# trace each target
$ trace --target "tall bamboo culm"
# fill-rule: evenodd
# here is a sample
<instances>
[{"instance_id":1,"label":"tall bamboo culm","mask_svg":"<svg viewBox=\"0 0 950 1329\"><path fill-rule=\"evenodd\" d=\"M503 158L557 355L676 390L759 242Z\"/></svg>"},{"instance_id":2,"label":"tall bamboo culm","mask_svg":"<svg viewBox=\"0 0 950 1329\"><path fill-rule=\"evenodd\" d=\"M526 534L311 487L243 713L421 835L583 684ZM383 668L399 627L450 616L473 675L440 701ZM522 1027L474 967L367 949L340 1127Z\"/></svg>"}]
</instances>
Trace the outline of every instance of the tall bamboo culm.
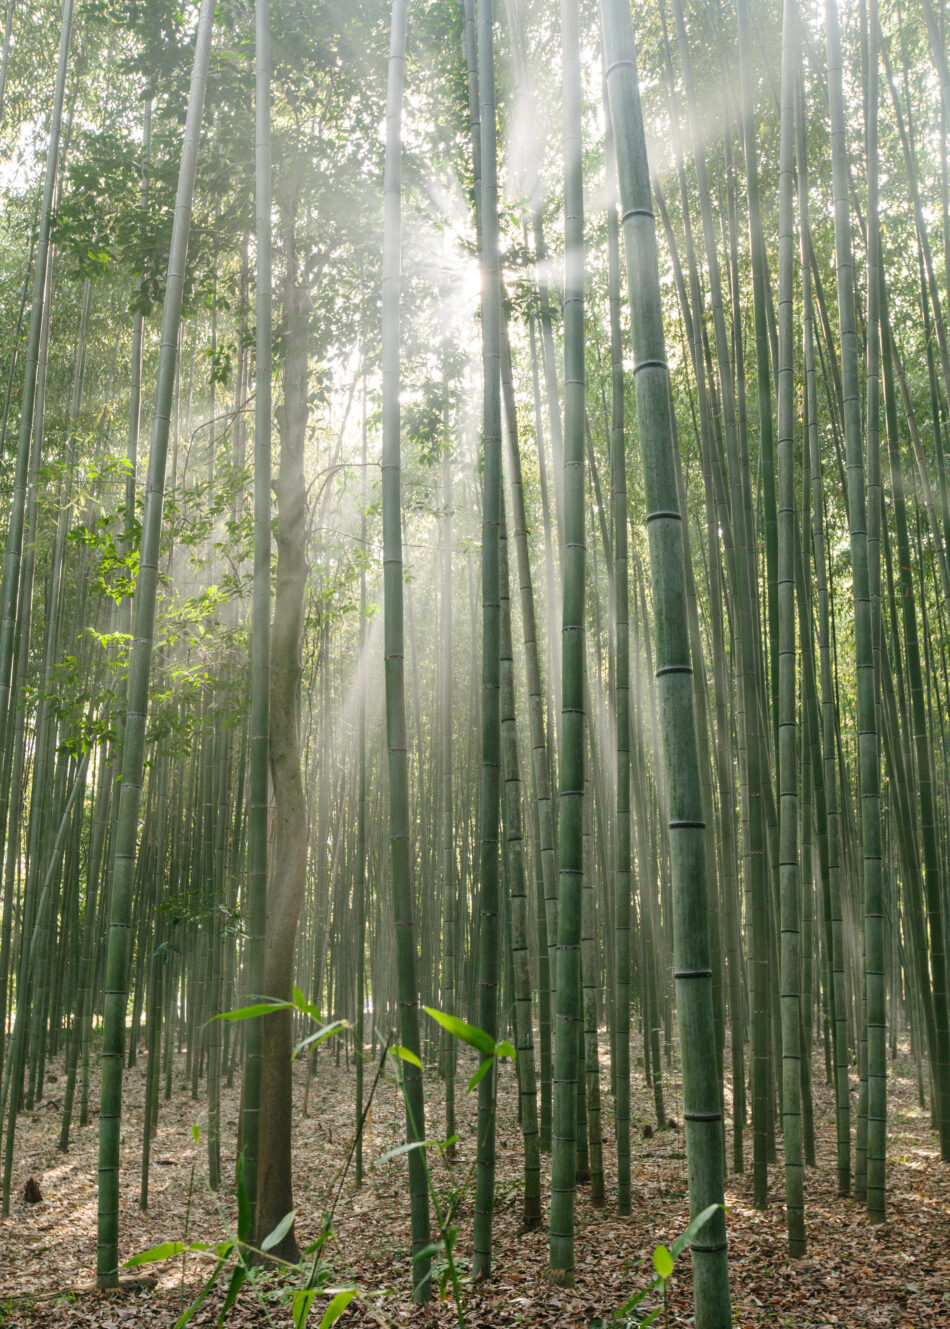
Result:
<instances>
[{"instance_id":1,"label":"tall bamboo culm","mask_svg":"<svg viewBox=\"0 0 950 1329\"><path fill-rule=\"evenodd\" d=\"M119 1151L131 933L131 910L137 851L138 821L145 756L145 733L156 604L167 452L176 375L177 355L189 231L212 35L214 0L201 1L168 264L140 553L134 605L134 639L129 673L128 698L116 831L103 1014L103 1048L99 1143L97 1283L101 1289L118 1284L119 1204Z\"/></svg>"},{"instance_id":2,"label":"tall bamboo culm","mask_svg":"<svg viewBox=\"0 0 950 1329\"><path fill-rule=\"evenodd\" d=\"M575 1168L578 1143L578 1081L583 1072L577 1053L582 1045L581 958L585 760L585 482L584 253L580 59L577 0L562 0L561 12L564 79L565 261L564 335L565 353L565 399L563 447L563 547L561 660L562 702L558 837L559 877L556 976L550 1240L550 1266L553 1278L567 1287L573 1285Z\"/></svg>"},{"instance_id":3,"label":"tall bamboo culm","mask_svg":"<svg viewBox=\"0 0 950 1329\"><path fill-rule=\"evenodd\" d=\"M247 875L246 896L248 927L245 968L247 1001L262 998L267 874L268 769L271 572L271 335L272 313L270 73L269 0L256 0L255 202L256 226L256 376L254 454L254 558L252 616ZM243 1176L250 1203L252 1231L256 1215L259 1138L262 1028L257 1020L248 1022L242 1108Z\"/></svg>"},{"instance_id":4,"label":"tall bamboo culm","mask_svg":"<svg viewBox=\"0 0 950 1329\"><path fill-rule=\"evenodd\" d=\"M481 175L480 231L481 240L483 407L482 421L483 471L481 578L482 606L481 718L481 773L479 815L479 850L478 1025L494 1039L497 1034L497 994L500 963L500 932L499 857L501 748L500 743L500 620L499 536L501 515L501 397L500 393L501 299L498 250L497 153L494 76L494 0L477 0L477 38ZM495 1068L480 1081L478 1105L478 1149L472 1267L475 1278L486 1278L491 1268L491 1240L495 1185Z\"/></svg>"},{"instance_id":5,"label":"tall bamboo culm","mask_svg":"<svg viewBox=\"0 0 950 1329\"><path fill-rule=\"evenodd\" d=\"M778 357L778 559L777 574L778 650L779 870L781 948L782 1129L785 1164L787 1233L789 1253L796 1257L805 1254L804 1183L801 1101L802 1085L800 905L798 759L798 694L795 587L795 561L797 534L794 439L794 200L795 178L794 125L794 90L797 73L797 0L785 0L783 23L780 148Z\"/></svg>"},{"instance_id":6,"label":"tall bamboo culm","mask_svg":"<svg viewBox=\"0 0 950 1329\"><path fill-rule=\"evenodd\" d=\"M382 296L383 445L381 470L383 519L385 695L389 777L389 836L396 943L397 993L401 1044L418 1059L420 1048L416 945L413 912L410 846L408 740L406 720L403 609L403 566L401 501L400 380L401 132L407 25L407 0L393 0L387 93ZM425 1163L420 1147L408 1154L412 1251L415 1257L430 1244L430 1225ZM426 1139L422 1072L416 1064L400 1062L404 1085L408 1143ZM426 1302L431 1294L428 1257L412 1261L410 1269L414 1301Z\"/></svg>"},{"instance_id":7,"label":"tall bamboo culm","mask_svg":"<svg viewBox=\"0 0 950 1329\"><path fill-rule=\"evenodd\" d=\"M704 836L698 754L695 738L682 531L677 488L654 218L631 18L626 0L601 0L608 99L616 146L633 348L637 416L642 454L656 633L656 670L663 758L669 801L669 832L673 896L674 970L683 1077L684 1108L691 1214L696 1215L712 1204L723 1204L724 1146L714 1047L712 976L708 936ZM730 1329L731 1314L724 1210L719 1210L692 1243L696 1324L699 1329Z\"/></svg>"}]
</instances>

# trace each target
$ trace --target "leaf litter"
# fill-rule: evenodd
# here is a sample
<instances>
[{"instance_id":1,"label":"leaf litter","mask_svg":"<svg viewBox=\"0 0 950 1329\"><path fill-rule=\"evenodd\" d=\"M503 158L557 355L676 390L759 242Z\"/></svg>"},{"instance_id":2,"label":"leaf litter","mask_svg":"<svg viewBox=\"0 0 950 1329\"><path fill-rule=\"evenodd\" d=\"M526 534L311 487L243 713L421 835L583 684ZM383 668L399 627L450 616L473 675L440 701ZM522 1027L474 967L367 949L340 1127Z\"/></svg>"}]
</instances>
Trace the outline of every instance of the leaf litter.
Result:
<instances>
[{"instance_id":1,"label":"leaf litter","mask_svg":"<svg viewBox=\"0 0 950 1329\"><path fill-rule=\"evenodd\" d=\"M950 1176L927 1112L919 1107L914 1065L903 1048L888 1079L888 1218L872 1227L855 1199L837 1196L833 1098L817 1058L812 1076L818 1165L806 1171L807 1256L793 1261L786 1254L780 1137L770 1175L769 1209L760 1213L752 1206L751 1131L747 1128L746 1172L727 1175L726 1200L735 1329L865 1329L946 1329L950 1322ZM439 1195L463 1188L456 1216L466 1324L474 1329L538 1326L542 1329L589 1329L653 1279L653 1247L673 1241L689 1221L683 1131L667 1129L644 1140L642 1126L656 1123L641 1068L632 1078L632 1215L616 1214L612 1099L602 1094L607 1207L593 1209L588 1185L578 1187L576 1206L576 1287L554 1288L547 1278L547 1229L523 1231L521 1219L521 1149L514 1065L502 1064L499 1077L494 1265L491 1280L473 1286L468 1273L473 1203L476 1095L459 1095L455 1160L432 1148L427 1155ZM74 1123L67 1155L57 1151L64 1077L59 1063L52 1065L44 1099L18 1121L11 1217L0 1223L0 1325L61 1329L120 1329L173 1325L213 1269L212 1256L198 1252L148 1266L155 1288L93 1293L96 1250L97 1103L93 1101L87 1127ZM194 1142L193 1127L207 1119L204 1100L194 1101L179 1057L170 1102L162 1098L152 1157L147 1212L139 1208L145 1056L125 1078L120 1189L120 1239L123 1260L164 1241L222 1241L237 1229L233 1178L240 1079L222 1090L222 1189L215 1196L207 1187L205 1136ZM424 1325L445 1329L457 1323L451 1295L421 1308L410 1303L409 1236L405 1155L373 1164L404 1140L404 1118L394 1075L380 1081L365 1130L365 1184L358 1190L349 1167L326 1254L328 1290L356 1284L361 1292L337 1322L343 1327ZM315 1057L306 1119L302 1114L308 1064L295 1062L294 1200L300 1245L315 1239L353 1144L355 1072L325 1046ZM261 1282L261 1298L245 1287L226 1321L236 1329L292 1323L288 1300L279 1300L280 1280L270 1276ZM685 1254L677 1262L670 1287L670 1323L679 1329L693 1324L690 1264ZM444 1096L436 1073L427 1074L427 1134L436 1137L444 1118ZM190 1321L195 1326L215 1324L225 1293L224 1279ZM665 1081L668 1112L682 1115L675 1068ZM475 1068L476 1056L460 1048L458 1080ZM317 1326L332 1292L315 1299L309 1324ZM23 1188L33 1177L43 1198L27 1204ZM550 1157L542 1157L542 1196L549 1194ZM610 1084L604 1055L602 1089Z\"/></svg>"}]
</instances>

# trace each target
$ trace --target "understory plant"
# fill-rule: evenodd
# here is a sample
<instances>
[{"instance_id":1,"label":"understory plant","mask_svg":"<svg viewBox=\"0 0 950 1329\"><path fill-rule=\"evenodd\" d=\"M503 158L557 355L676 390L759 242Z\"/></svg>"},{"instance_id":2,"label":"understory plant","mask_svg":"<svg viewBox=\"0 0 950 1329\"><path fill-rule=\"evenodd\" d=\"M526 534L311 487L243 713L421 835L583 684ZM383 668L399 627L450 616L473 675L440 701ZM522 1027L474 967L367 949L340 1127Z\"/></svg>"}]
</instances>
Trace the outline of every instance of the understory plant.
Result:
<instances>
[{"instance_id":1,"label":"understory plant","mask_svg":"<svg viewBox=\"0 0 950 1329\"><path fill-rule=\"evenodd\" d=\"M651 1282L618 1308L608 1321L597 1319L591 1322L589 1329L644 1329L655 1322L662 1312L664 1329L669 1329L669 1286L674 1270L676 1259L721 1206L714 1204L709 1206L694 1218L675 1240L670 1248L661 1243L655 1247L652 1260L656 1276ZM636 1319L631 1316L631 1311L654 1292L659 1292L662 1298L661 1303L648 1311L642 1318Z\"/></svg>"},{"instance_id":2,"label":"understory plant","mask_svg":"<svg viewBox=\"0 0 950 1329\"><path fill-rule=\"evenodd\" d=\"M202 1306L228 1266L232 1267L226 1294L216 1322L222 1326L245 1283L254 1290L270 1324L274 1323L259 1283L275 1269L286 1275L288 1284L278 1295L290 1304L294 1329L304 1329L317 1297L330 1296L319 1323L319 1329L330 1329L360 1291L356 1286L333 1287L333 1273L323 1257L332 1233L333 1216L354 1151L351 1147L329 1211L325 1213L318 1238L304 1249L299 1264L283 1260L272 1253L289 1231L297 1213L291 1209L257 1247L251 1243L251 1205L243 1177L243 1155L238 1158L237 1173L238 1211L236 1233L217 1243L187 1240L187 1226L185 1240L163 1242L131 1258L124 1267L132 1268L196 1252L214 1252L215 1266L196 1298L179 1316L174 1329L182 1329ZM257 1018L279 1009L296 1009L319 1024L321 1014L314 1004L307 1001L301 989L295 984L292 1001L266 1000L220 1014L212 1018L233 1021ZM293 1058L350 1027L346 1020L337 1020L322 1026L295 1046ZM369 1111L389 1047L387 1040L364 1112L364 1120ZM212 1190L221 1218L226 1218ZM197 1144L198 1127L192 1129Z\"/></svg>"},{"instance_id":3,"label":"understory plant","mask_svg":"<svg viewBox=\"0 0 950 1329\"><path fill-rule=\"evenodd\" d=\"M182 1329L195 1316L230 1265L231 1271L217 1323L223 1325L245 1283L255 1292L269 1323L274 1324L262 1287L263 1280L276 1270L287 1282L277 1295L290 1306L294 1329L305 1329L317 1297L330 1297L319 1322L319 1329L330 1329L361 1291L356 1285L333 1286L333 1271L323 1256L333 1233L334 1216L353 1157L357 1135L362 1131L388 1058L393 1057L400 1092L406 1097L401 1062L406 1061L424 1070L421 1060L410 1049L392 1043L392 1034L385 1039L369 1095L317 1239L304 1249L300 1263L287 1262L273 1253L294 1222L297 1212L291 1209L257 1247L251 1243L251 1207L243 1176L243 1156L237 1161L237 1231L220 1242L188 1241L187 1224L184 1239L159 1243L125 1262L128 1269L181 1256L182 1260L190 1252L213 1253L215 1266L195 1299L180 1314L174 1329ZM413 1257L416 1262L442 1257L444 1264L438 1275L440 1299L445 1301L451 1284L459 1329L466 1329L460 1269L454 1253L459 1228L452 1225L472 1170L440 1200L426 1158L426 1150L437 1146L444 1157L457 1141L455 1134L446 1140L422 1140L403 1144L381 1155L376 1165L421 1149L429 1194L437 1224L438 1239ZM516 1059L515 1048L505 1040L496 1042L483 1030L449 1014L425 1006L426 1012L453 1036L480 1052L482 1059L466 1090L471 1092L489 1072L494 1073L499 1058ZM258 1018L279 1009L295 1009L319 1024L320 1012L295 984L292 1001L263 1000L213 1017L230 1021ZM294 1057L350 1027L346 1020L336 1020L321 1027L295 1045ZM201 1131L195 1126L192 1132L197 1145ZM223 1221L225 1215L211 1190Z\"/></svg>"},{"instance_id":4,"label":"understory plant","mask_svg":"<svg viewBox=\"0 0 950 1329\"><path fill-rule=\"evenodd\" d=\"M464 1316L462 1280L454 1251L459 1229L453 1225L453 1220L464 1195L478 1156L478 1150L461 1184L456 1184L441 1203L435 1188L425 1151L437 1146L445 1158L458 1140L454 1134L444 1141L432 1140L415 1141L398 1147L383 1155L379 1162L416 1150L421 1150L428 1191L436 1220L438 1239L413 1255L413 1262L426 1264L433 1259L444 1258L444 1265L438 1274L439 1299L444 1302L451 1283L459 1329L467 1329ZM466 1093L471 1093L489 1073L495 1075L499 1058L516 1059L516 1051L508 1040L497 1041L484 1030L446 1012L424 1005L423 1010L453 1036L480 1053L482 1060L467 1086ZM398 1068L398 1058L425 1070L421 1061L411 1050L398 1046L392 1049L397 1059L397 1077L411 1121L411 1111L402 1076Z\"/></svg>"}]
</instances>

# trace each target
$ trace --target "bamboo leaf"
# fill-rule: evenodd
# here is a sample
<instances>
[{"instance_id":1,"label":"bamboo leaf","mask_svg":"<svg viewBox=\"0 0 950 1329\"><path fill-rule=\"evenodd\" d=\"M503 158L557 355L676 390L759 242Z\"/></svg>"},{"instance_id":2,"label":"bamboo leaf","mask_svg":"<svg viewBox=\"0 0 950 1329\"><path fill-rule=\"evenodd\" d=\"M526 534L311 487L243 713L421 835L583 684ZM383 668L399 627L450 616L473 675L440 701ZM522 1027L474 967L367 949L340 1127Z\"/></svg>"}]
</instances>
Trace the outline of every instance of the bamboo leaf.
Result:
<instances>
[{"instance_id":1,"label":"bamboo leaf","mask_svg":"<svg viewBox=\"0 0 950 1329\"><path fill-rule=\"evenodd\" d=\"M495 1055L495 1042L487 1032L457 1017L424 1005L424 1011L456 1038L490 1057Z\"/></svg>"},{"instance_id":2,"label":"bamboo leaf","mask_svg":"<svg viewBox=\"0 0 950 1329\"><path fill-rule=\"evenodd\" d=\"M308 1015L315 1023L319 1023L321 1019L320 1011L316 1004L307 1000L306 996L298 985L294 983L293 992L293 1003L294 1008L303 1013Z\"/></svg>"},{"instance_id":3,"label":"bamboo leaf","mask_svg":"<svg viewBox=\"0 0 950 1329\"><path fill-rule=\"evenodd\" d=\"M340 1019L320 1029L300 1042L293 1050L293 1059L306 1048L324 1041L342 1029L348 1027L348 1021Z\"/></svg>"},{"instance_id":4,"label":"bamboo leaf","mask_svg":"<svg viewBox=\"0 0 950 1329\"><path fill-rule=\"evenodd\" d=\"M661 1285L662 1279L657 1277L617 1309L612 1318L612 1322L616 1323L623 1319L630 1311Z\"/></svg>"},{"instance_id":5,"label":"bamboo leaf","mask_svg":"<svg viewBox=\"0 0 950 1329\"><path fill-rule=\"evenodd\" d=\"M489 1057L484 1060L469 1082L466 1092L469 1093L478 1085L494 1064L494 1059Z\"/></svg>"},{"instance_id":6,"label":"bamboo leaf","mask_svg":"<svg viewBox=\"0 0 950 1329\"><path fill-rule=\"evenodd\" d=\"M225 1267L225 1260L219 1260L212 1274L193 1303L184 1311L175 1324L174 1329L182 1329L202 1305Z\"/></svg>"},{"instance_id":7,"label":"bamboo leaf","mask_svg":"<svg viewBox=\"0 0 950 1329\"><path fill-rule=\"evenodd\" d=\"M713 1203L693 1219L681 1235L672 1243L672 1256L674 1260L693 1239L699 1231L709 1220L721 1206Z\"/></svg>"},{"instance_id":8,"label":"bamboo leaf","mask_svg":"<svg viewBox=\"0 0 950 1329\"><path fill-rule=\"evenodd\" d=\"M238 1263L233 1270L225 1299L222 1305L218 1320L219 1329L223 1325L228 1313L236 1301L241 1287L247 1276L246 1266L242 1263Z\"/></svg>"},{"instance_id":9,"label":"bamboo leaf","mask_svg":"<svg viewBox=\"0 0 950 1329\"><path fill-rule=\"evenodd\" d=\"M329 1232L324 1232L312 1243L305 1247L301 1254L304 1256L309 1256L319 1251L326 1243L329 1236Z\"/></svg>"},{"instance_id":10,"label":"bamboo leaf","mask_svg":"<svg viewBox=\"0 0 950 1329\"><path fill-rule=\"evenodd\" d=\"M413 1065L417 1066L420 1070L424 1070L424 1065L420 1058L413 1052L409 1049L398 1045L395 1045L389 1050L397 1056Z\"/></svg>"},{"instance_id":11,"label":"bamboo leaf","mask_svg":"<svg viewBox=\"0 0 950 1329\"><path fill-rule=\"evenodd\" d=\"M272 1231L261 1241L261 1249L266 1251L277 1245L286 1235L294 1223L296 1210L290 1210Z\"/></svg>"},{"instance_id":12,"label":"bamboo leaf","mask_svg":"<svg viewBox=\"0 0 950 1329\"><path fill-rule=\"evenodd\" d=\"M445 1249L445 1245L444 1241L440 1240L429 1244L411 1256L413 1262L425 1259L428 1259Z\"/></svg>"},{"instance_id":13,"label":"bamboo leaf","mask_svg":"<svg viewBox=\"0 0 950 1329\"><path fill-rule=\"evenodd\" d=\"M292 1316L294 1329L302 1329L306 1322L316 1294L316 1289L300 1289L294 1292L292 1304Z\"/></svg>"},{"instance_id":14,"label":"bamboo leaf","mask_svg":"<svg viewBox=\"0 0 950 1329\"><path fill-rule=\"evenodd\" d=\"M274 1001L262 1002L220 1013L212 1017L213 1020L222 1020L235 1021L256 1018L283 1009L288 1009L292 1007L292 1003L284 1001Z\"/></svg>"},{"instance_id":15,"label":"bamboo leaf","mask_svg":"<svg viewBox=\"0 0 950 1329\"><path fill-rule=\"evenodd\" d=\"M172 1241L159 1244L140 1253L125 1262L123 1267L130 1268L140 1266L147 1263L159 1261L174 1257L189 1248L185 1243L178 1241Z\"/></svg>"},{"instance_id":16,"label":"bamboo leaf","mask_svg":"<svg viewBox=\"0 0 950 1329\"><path fill-rule=\"evenodd\" d=\"M320 1322L320 1329L329 1329L340 1317L357 1294L358 1288L347 1288L337 1292L325 1310Z\"/></svg>"},{"instance_id":17,"label":"bamboo leaf","mask_svg":"<svg viewBox=\"0 0 950 1329\"><path fill-rule=\"evenodd\" d=\"M399 1146L383 1154L377 1161L378 1164L382 1164L394 1158L411 1152L417 1149L424 1148L428 1148L438 1144L439 1142L435 1140L423 1140L410 1142Z\"/></svg>"},{"instance_id":18,"label":"bamboo leaf","mask_svg":"<svg viewBox=\"0 0 950 1329\"><path fill-rule=\"evenodd\" d=\"M661 1279L667 1279L673 1274L674 1260L670 1251L663 1243L654 1248L653 1257L653 1264L654 1268Z\"/></svg>"}]
</instances>

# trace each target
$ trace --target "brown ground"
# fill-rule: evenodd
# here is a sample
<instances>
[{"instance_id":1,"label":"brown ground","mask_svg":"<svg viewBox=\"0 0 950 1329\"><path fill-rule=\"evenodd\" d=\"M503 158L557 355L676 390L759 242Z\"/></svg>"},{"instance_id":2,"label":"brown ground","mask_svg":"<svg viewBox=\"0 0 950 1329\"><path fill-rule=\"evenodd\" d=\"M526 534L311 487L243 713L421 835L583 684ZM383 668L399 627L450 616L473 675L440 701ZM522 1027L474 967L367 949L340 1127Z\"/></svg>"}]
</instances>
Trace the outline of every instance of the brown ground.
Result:
<instances>
[{"instance_id":1,"label":"brown ground","mask_svg":"<svg viewBox=\"0 0 950 1329\"><path fill-rule=\"evenodd\" d=\"M728 1177L730 1258L736 1327L880 1326L889 1329L947 1329L950 1324L950 1167L943 1166L927 1116L919 1110L911 1064L901 1057L889 1082L888 1222L872 1229L856 1202L836 1197L832 1100L816 1061L816 1114L819 1161L805 1178L809 1255L796 1263L785 1257L781 1168L771 1169L773 1205L763 1214L751 1208L751 1174ZM668 1131L642 1141L640 1123L652 1120L650 1101L639 1082L635 1092L634 1215L622 1220L611 1206L596 1212L582 1188L577 1205L577 1289L555 1290L546 1281L547 1232L520 1233L519 1170L521 1162L512 1066L501 1071L495 1276L476 1290L465 1280L464 1322L473 1329L523 1325L585 1327L604 1317L652 1279L652 1247L671 1242L686 1224L687 1210L682 1131ZM207 1255L188 1255L183 1275L181 1258L150 1266L159 1281L154 1291L64 1296L94 1279L97 1125L75 1130L69 1155L56 1152L64 1076L55 1066L44 1100L18 1127L13 1211L0 1225L0 1325L109 1329L172 1325L213 1267ZM453 1302L413 1310L407 1295L408 1210L403 1157L371 1168L371 1162L402 1139L401 1109L391 1081L379 1087L367 1138L367 1181L359 1193L348 1176L337 1213L327 1286L358 1284L363 1293L339 1322L346 1329L353 1325L457 1324ZM162 1102L160 1131L153 1145L149 1210L141 1214L138 1204L144 1066L142 1060L126 1079L121 1236L124 1259L162 1241L183 1238L191 1189L187 1238L220 1241L236 1228L231 1194L211 1195L204 1180L205 1145L194 1146L192 1124L205 1122L205 1104L193 1101L180 1069L172 1103ZM298 1237L313 1241L352 1136L353 1074L323 1049L306 1119L299 1115L296 1138ZM451 1171L434 1151L429 1152L440 1194L470 1178L474 1135L474 1094L461 1104L458 1157ZM674 1272L670 1324L692 1324L689 1266L684 1257ZM228 1323L243 1326L267 1324L263 1300L245 1288ZM234 1157L237 1088L222 1094L226 1158ZM459 1212L459 1259L465 1273L470 1246L472 1199L470 1186ZM289 1325L289 1312L273 1280L262 1286L272 1324ZM613 1137L609 1098L604 1100L608 1199L613 1191ZM440 1086L429 1077L430 1136L438 1133ZM224 1291L194 1315L193 1325L214 1324ZM42 1202L26 1205L23 1188L31 1175L41 1184ZM680 1119L675 1081L667 1085L668 1111ZM328 1298L316 1300L309 1324L318 1326ZM305 1070L298 1062L298 1103L302 1111ZM549 1160L543 1162L546 1196Z\"/></svg>"}]
</instances>

